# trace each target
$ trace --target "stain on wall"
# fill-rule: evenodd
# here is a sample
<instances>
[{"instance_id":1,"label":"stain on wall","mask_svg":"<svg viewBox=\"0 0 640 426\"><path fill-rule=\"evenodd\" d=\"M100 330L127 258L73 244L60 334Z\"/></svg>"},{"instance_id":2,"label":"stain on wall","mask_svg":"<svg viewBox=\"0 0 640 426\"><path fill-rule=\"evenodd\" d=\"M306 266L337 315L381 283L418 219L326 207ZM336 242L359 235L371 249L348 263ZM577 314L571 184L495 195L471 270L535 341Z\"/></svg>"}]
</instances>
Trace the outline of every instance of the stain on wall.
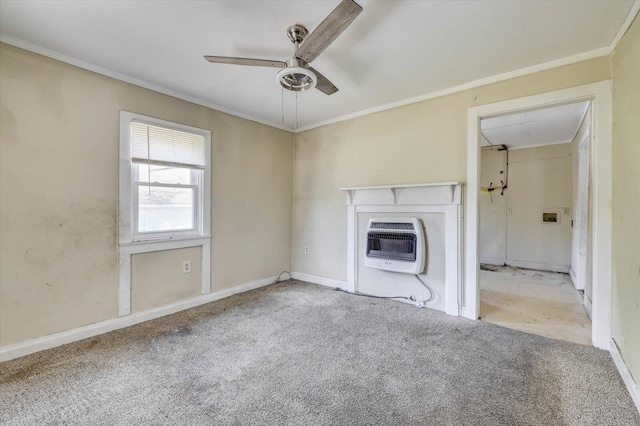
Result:
<instances>
[{"instance_id":1,"label":"stain on wall","mask_svg":"<svg viewBox=\"0 0 640 426\"><path fill-rule=\"evenodd\" d=\"M291 133L229 115L132 85L4 44L0 44L0 91L2 95L0 154L0 345L6 345L116 317L118 312L118 251L117 240L119 136L119 113L124 110L210 130L212 134L212 289L217 290L272 276L290 268L293 138ZM171 286L170 280L160 280L156 286ZM160 255L155 262L162 271L163 263Z\"/></svg>"}]
</instances>

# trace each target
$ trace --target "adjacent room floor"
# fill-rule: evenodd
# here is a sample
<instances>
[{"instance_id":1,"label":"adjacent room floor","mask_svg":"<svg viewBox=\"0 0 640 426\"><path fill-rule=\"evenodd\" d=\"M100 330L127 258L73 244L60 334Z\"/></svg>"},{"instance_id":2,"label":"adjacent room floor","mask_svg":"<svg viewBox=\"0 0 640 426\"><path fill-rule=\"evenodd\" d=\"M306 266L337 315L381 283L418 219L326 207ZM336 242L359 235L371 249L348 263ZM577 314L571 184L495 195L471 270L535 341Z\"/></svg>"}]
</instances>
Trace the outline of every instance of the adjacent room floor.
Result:
<instances>
[{"instance_id":1,"label":"adjacent room floor","mask_svg":"<svg viewBox=\"0 0 640 426\"><path fill-rule=\"evenodd\" d=\"M0 425L76 424L81 425L253 425L614 425L640 425L640 417L608 352L592 347L554 340L395 301L360 297L313 284L284 282L86 340L0 364Z\"/></svg>"},{"instance_id":2,"label":"adjacent room floor","mask_svg":"<svg viewBox=\"0 0 640 426\"><path fill-rule=\"evenodd\" d=\"M482 265L480 273L480 296L481 302L480 311L482 320L497 325L566 341L587 345L591 345L591 321L583 305L582 295L573 286L567 274L502 266Z\"/></svg>"}]
</instances>

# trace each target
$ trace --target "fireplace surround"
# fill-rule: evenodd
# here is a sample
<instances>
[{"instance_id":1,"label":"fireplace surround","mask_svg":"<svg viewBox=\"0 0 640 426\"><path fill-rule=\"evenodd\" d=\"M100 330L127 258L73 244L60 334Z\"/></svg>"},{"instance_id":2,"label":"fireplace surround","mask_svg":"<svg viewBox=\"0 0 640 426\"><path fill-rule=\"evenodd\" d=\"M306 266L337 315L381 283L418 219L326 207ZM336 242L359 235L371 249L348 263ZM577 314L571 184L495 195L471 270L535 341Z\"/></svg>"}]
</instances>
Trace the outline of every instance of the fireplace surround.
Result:
<instances>
[{"instance_id":1,"label":"fireplace surround","mask_svg":"<svg viewBox=\"0 0 640 426\"><path fill-rule=\"evenodd\" d=\"M463 186L458 182L440 182L433 183L341 188L347 196L347 291L386 296L391 294L420 299L419 293L420 283L411 275L388 271L365 268L365 261L369 243L367 237L368 225L374 219L384 218L390 222L408 218L419 218L425 229L427 260L422 276L435 296L426 306L443 311L459 317L464 300L462 300L462 211L462 196Z\"/></svg>"}]
</instances>

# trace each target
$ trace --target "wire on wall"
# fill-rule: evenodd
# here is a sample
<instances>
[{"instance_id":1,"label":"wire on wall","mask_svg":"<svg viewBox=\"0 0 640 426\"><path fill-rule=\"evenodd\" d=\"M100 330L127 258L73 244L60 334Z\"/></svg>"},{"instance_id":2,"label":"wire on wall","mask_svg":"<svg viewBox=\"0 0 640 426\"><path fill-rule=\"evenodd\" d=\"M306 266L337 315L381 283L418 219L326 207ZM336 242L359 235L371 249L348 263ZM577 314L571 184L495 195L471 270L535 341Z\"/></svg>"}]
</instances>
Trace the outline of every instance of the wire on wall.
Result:
<instances>
[{"instance_id":1,"label":"wire on wall","mask_svg":"<svg viewBox=\"0 0 640 426\"><path fill-rule=\"evenodd\" d=\"M509 153L508 148L504 145L503 144L504 148L506 160L506 163L504 172L505 178L502 188L501 195L504 195L504 191L508 188L508 180L509 160Z\"/></svg>"},{"instance_id":2,"label":"wire on wall","mask_svg":"<svg viewBox=\"0 0 640 426\"><path fill-rule=\"evenodd\" d=\"M357 292L350 292L346 290L342 289L338 287L335 287L334 290L343 292L348 294L357 296L374 298L379 299L402 299L411 301L415 301L415 299L411 297L401 296L379 296L373 295Z\"/></svg>"},{"instance_id":3,"label":"wire on wall","mask_svg":"<svg viewBox=\"0 0 640 426\"><path fill-rule=\"evenodd\" d=\"M433 300L434 296L435 296L434 293L426 283L416 274L417 275L414 275L423 286L428 290L430 295L429 298L421 302L424 304L425 304Z\"/></svg>"},{"instance_id":4,"label":"wire on wall","mask_svg":"<svg viewBox=\"0 0 640 426\"><path fill-rule=\"evenodd\" d=\"M282 271L277 277L274 282L273 284L275 284L281 281L285 281L282 279L282 275L287 274L288 274L289 278L289 281L290 279L292 283L296 283L296 280L293 279L290 271Z\"/></svg>"},{"instance_id":5,"label":"wire on wall","mask_svg":"<svg viewBox=\"0 0 640 426\"><path fill-rule=\"evenodd\" d=\"M500 186L493 186L493 182L490 182L489 187L480 187L481 191L488 192L490 196L490 202L493 202L492 196L492 192L497 189L501 189L500 195L503 196L505 195L505 191L508 187L508 179L509 157L509 151L507 146L503 144L504 145L492 145L488 147L482 147L482 149L496 150L501 151L505 151L505 162L502 169L499 173L505 177L500 180Z\"/></svg>"},{"instance_id":6,"label":"wire on wall","mask_svg":"<svg viewBox=\"0 0 640 426\"><path fill-rule=\"evenodd\" d=\"M420 301L412 296L380 296L368 294L357 292L350 292L335 286L334 290L343 292L348 294L357 296L374 298L379 299L401 299L410 301L415 302L417 306L422 307L427 303L433 300L435 295L429 286L417 275L414 275L423 286L428 290L429 294L429 298L425 300Z\"/></svg>"},{"instance_id":7,"label":"wire on wall","mask_svg":"<svg viewBox=\"0 0 640 426\"><path fill-rule=\"evenodd\" d=\"M150 140L149 129L149 125L146 126L147 142L147 161L148 181L148 187L149 197L151 194L151 184L150 171L151 167L150 158Z\"/></svg>"}]
</instances>

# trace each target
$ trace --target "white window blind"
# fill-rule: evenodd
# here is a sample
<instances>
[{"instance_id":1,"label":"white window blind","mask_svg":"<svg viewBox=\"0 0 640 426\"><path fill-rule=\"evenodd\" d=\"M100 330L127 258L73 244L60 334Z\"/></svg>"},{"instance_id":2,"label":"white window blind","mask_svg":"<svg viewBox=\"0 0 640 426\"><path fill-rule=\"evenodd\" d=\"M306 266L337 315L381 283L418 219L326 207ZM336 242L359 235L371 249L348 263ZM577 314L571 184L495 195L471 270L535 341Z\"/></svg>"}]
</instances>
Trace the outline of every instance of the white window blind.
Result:
<instances>
[{"instance_id":1,"label":"white window blind","mask_svg":"<svg viewBox=\"0 0 640 426\"><path fill-rule=\"evenodd\" d=\"M131 123L132 153L132 160L136 161L155 162L203 167L206 165L205 158L205 136L200 134L186 132L153 125L141 122L134 121Z\"/></svg>"}]
</instances>

